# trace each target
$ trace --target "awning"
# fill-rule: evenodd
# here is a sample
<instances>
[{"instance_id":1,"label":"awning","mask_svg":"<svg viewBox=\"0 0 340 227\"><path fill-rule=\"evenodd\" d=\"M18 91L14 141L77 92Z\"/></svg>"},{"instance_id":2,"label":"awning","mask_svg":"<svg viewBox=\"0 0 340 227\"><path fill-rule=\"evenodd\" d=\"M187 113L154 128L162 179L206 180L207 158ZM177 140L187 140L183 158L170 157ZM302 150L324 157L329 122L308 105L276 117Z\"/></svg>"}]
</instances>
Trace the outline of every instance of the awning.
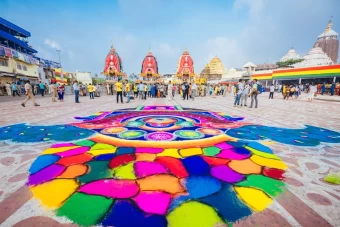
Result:
<instances>
[{"instance_id":1,"label":"awning","mask_svg":"<svg viewBox=\"0 0 340 227\"><path fill-rule=\"evenodd\" d=\"M9 77L14 77L14 74L13 73L1 72L0 73L0 77L8 76Z\"/></svg>"},{"instance_id":2,"label":"awning","mask_svg":"<svg viewBox=\"0 0 340 227\"><path fill-rule=\"evenodd\" d=\"M21 47L30 51L34 53L37 53L37 51L29 47L28 44L16 38L12 35L1 30L0 31L0 37L1 37L10 41Z\"/></svg>"},{"instance_id":3,"label":"awning","mask_svg":"<svg viewBox=\"0 0 340 227\"><path fill-rule=\"evenodd\" d=\"M18 35L22 36L23 37L29 37L31 36L30 32L29 32L14 24L0 17L0 25L1 25L17 33L19 33Z\"/></svg>"}]
</instances>

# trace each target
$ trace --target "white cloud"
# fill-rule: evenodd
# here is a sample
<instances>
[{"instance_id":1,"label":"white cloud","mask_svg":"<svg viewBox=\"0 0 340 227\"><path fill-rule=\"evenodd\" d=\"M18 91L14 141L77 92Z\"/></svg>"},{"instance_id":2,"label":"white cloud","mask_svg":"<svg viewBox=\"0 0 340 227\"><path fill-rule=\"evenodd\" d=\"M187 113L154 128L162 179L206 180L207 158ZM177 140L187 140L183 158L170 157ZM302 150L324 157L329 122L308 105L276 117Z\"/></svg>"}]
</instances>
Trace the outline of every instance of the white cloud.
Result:
<instances>
[{"instance_id":1,"label":"white cloud","mask_svg":"<svg viewBox=\"0 0 340 227\"><path fill-rule=\"evenodd\" d=\"M44 59L52 60L56 60L53 58L56 57L52 55L51 52L46 50L40 46L35 46L35 48L38 52L38 56Z\"/></svg>"},{"instance_id":2,"label":"white cloud","mask_svg":"<svg viewBox=\"0 0 340 227\"><path fill-rule=\"evenodd\" d=\"M153 51L155 54L169 57L176 55L180 54L179 53L179 48L173 47L169 44L165 43L161 43L163 44L159 44Z\"/></svg>"},{"instance_id":3,"label":"white cloud","mask_svg":"<svg viewBox=\"0 0 340 227\"><path fill-rule=\"evenodd\" d=\"M61 48L59 43L53 40L49 39L45 39L44 43L50 47L51 48L55 49L59 49Z\"/></svg>"}]
</instances>

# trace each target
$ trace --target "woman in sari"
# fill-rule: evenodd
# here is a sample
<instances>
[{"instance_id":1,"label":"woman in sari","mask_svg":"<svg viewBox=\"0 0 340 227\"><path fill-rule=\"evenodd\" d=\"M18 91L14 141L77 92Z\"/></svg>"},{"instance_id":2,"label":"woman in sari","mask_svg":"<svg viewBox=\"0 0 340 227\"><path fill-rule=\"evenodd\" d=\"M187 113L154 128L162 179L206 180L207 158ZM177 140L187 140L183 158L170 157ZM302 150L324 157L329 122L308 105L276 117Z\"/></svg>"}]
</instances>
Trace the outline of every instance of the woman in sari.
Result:
<instances>
[{"instance_id":1,"label":"woman in sari","mask_svg":"<svg viewBox=\"0 0 340 227\"><path fill-rule=\"evenodd\" d=\"M60 102L63 102L64 100L64 90L65 90L63 85L61 85L57 88L58 90L58 95Z\"/></svg>"}]
</instances>

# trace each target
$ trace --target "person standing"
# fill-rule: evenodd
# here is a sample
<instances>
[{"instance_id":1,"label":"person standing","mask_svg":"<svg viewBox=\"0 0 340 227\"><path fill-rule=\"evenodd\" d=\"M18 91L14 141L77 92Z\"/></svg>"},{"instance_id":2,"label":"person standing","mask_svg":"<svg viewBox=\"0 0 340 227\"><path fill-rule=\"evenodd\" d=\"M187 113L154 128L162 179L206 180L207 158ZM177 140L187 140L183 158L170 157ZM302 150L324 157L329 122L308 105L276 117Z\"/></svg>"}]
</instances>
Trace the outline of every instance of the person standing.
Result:
<instances>
[{"instance_id":1,"label":"person standing","mask_svg":"<svg viewBox=\"0 0 340 227\"><path fill-rule=\"evenodd\" d=\"M131 88L128 80L126 80L125 89L127 100L126 104L127 103L129 103L130 102Z\"/></svg>"},{"instance_id":2,"label":"person standing","mask_svg":"<svg viewBox=\"0 0 340 227\"><path fill-rule=\"evenodd\" d=\"M239 82L238 82L235 87L236 89L236 95L234 103L234 107L236 107L236 105L239 106L240 104L241 95L242 95L244 89L244 85L241 78L240 80L239 78Z\"/></svg>"},{"instance_id":3,"label":"person standing","mask_svg":"<svg viewBox=\"0 0 340 227\"><path fill-rule=\"evenodd\" d=\"M7 82L6 86L5 84L6 88L6 91L9 97L10 96L12 95L11 87L9 83Z\"/></svg>"},{"instance_id":4,"label":"person standing","mask_svg":"<svg viewBox=\"0 0 340 227\"><path fill-rule=\"evenodd\" d=\"M78 82L76 81L74 81L73 88L75 95L75 101L76 103L80 103L79 100L79 89Z\"/></svg>"},{"instance_id":5,"label":"person standing","mask_svg":"<svg viewBox=\"0 0 340 227\"><path fill-rule=\"evenodd\" d=\"M196 94L197 90L197 86L195 82L196 81L194 81L191 88L191 97L193 101L194 101Z\"/></svg>"},{"instance_id":6,"label":"person standing","mask_svg":"<svg viewBox=\"0 0 340 227\"><path fill-rule=\"evenodd\" d=\"M64 101L64 90L65 90L63 85L61 85L57 88L58 92L58 96L61 103L62 102Z\"/></svg>"},{"instance_id":7,"label":"person standing","mask_svg":"<svg viewBox=\"0 0 340 227\"><path fill-rule=\"evenodd\" d=\"M138 93L139 99L143 99L144 87L144 85L141 81L140 84L138 86Z\"/></svg>"},{"instance_id":8,"label":"person standing","mask_svg":"<svg viewBox=\"0 0 340 227\"><path fill-rule=\"evenodd\" d=\"M148 87L148 97L152 98L151 97L151 84L149 82Z\"/></svg>"},{"instance_id":9,"label":"person standing","mask_svg":"<svg viewBox=\"0 0 340 227\"><path fill-rule=\"evenodd\" d=\"M188 83L186 82L184 85L184 99L183 100L187 99L188 101L189 95L189 89L190 87Z\"/></svg>"},{"instance_id":10,"label":"person standing","mask_svg":"<svg viewBox=\"0 0 340 227\"><path fill-rule=\"evenodd\" d=\"M151 94L152 98L155 98L156 96L156 88L154 83L151 87Z\"/></svg>"},{"instance_id":11,"label":"person standing","mask_svg":"<svg viewBox=\"0 0 340 227\"><path fill-rule=\"evenodd\" d=\"M331 96L335 95L334 94L335 89L336 85L335 87L335 82L333 82L331 86L330 91Z\"/></svg>"},{"instance_id":12,"label":"person standing","mask_svg":"<svg viewBox=\"0 0 340 227\"><path fill-rule=\"evenodd\" d=\"M119 96L120 98L121 103L123 103L123 99L122 95L123 85L121 82L121 79L119 79L117 83L115 85L117 94L116 97L117 103L119 103Z\"/></svg>"},{"instance_id":13,"label":"person standing","mask_svg":"<svg viewBox=\"0 0 340 227\"><path fill-rule=\"evenodd\" d=\"M308 90L309 88L308 93L308 101L311 102L312 102L315 95L317 91L317 88L314 84L313 82L309 87Z\"/></svg>"},{"instance_id":14,"label":"person standing","mask_svg":"<svg viewBox=\"0 0 340 227\"><path fill-rule=\"evenodd\" d=\"M106 87L107 91L107 95L110 95L110 86L107 82Z\"/></svg>"},{"instance_id":15,"label":"person standing","mask_svg":"<svg viewBox=\"0 0 340 227\"><path fill-rule=\"evenodd\" d=\"M57 87L55 82L52 82L51 88L52 98L52 102L58 102L56 101L57 93Z\"/></svg>"},{"instance_id":16,"label":"person standing","mask_svg":"<svg viewBox=\"0 0 340 227\"><path fill-rule=\"evenodd\" d=\"M173 91L172 91L174 86L172 84L170 80L169 82L167 92L168 99L169 101L173 99Z\"/></svg>"},{"instance_id":17,"label":"person standing","mask_svg":"<svg viewBox=\"0 0 340 227\"><path fill-rule=\"evenodd\" d=\"M146 84L144 84L144 99L146 100L147 95L148 91L148 85Z\"/></svg>"},{"instance_id":18,"label":"person standing","mask_svg":"<svg viewBox=\"0 0 340 227\"><path fill-rule=\"evenodd\" d=\"M42 84L41 80L39 84L39 89L42 96L43 97L44 97L45 91L45 86L43 82Z\"/></svg>"},{"instance_id":19,"label":"person standing","mask_svg":"<svg viewBox=\"0 0 340 227\"><path fill-rule=\"evenodd\" d=\"M321 94L324 95L326 87L325 83L323 83L321 87Z\"/></svg>"},{"instance_id":20,"label":"person standing","mask_svg":"<svg viewBox=\"0 0 340 227\"><path fill-rule=\"evenodd\" d=\"M258 106L258 99L257 97L259 92L258 88L257 79L254 79L254 82L252 86L251 93L251 104L249 108L253 108L253 105L255 99L255 108L259 107Z\"/></svg>"},{"instance_id":21,"label":"person standing","mask_svg":"<svg viewBox=\"0 0 340 227\"><path fill-rule=\"evenodd\" d=\"M162 84L160 84L159 89L160 93L160 97L163 98L164 96L164 85Z\"/></svg>"},{"instance_id":22,"label":"person standing","mask_svg":"<svg viewBox=\"0 0 340 227\"><path fill-rule=\"evenodd\" d=\"M89 85L87 87L89 93L90 99L94 99L93 88L92 84L90 82Z\"/></svg>"},{"instance_id":23,"label":"person standing","mask_svg":"<svg viewBox=\"0 0 340 227\"><path fill-rule=\"evenodd\" d=\"M37 103L34 96L33 97L32 86L30 85L30 81L26 81L25 88L26 99L24 101L21 105L24 107L28 100L32 99L32 101L34 104L34 106L41 106L38 104Z\"/></svg>"},{"instance_id":24,"label":"person standing","mask_svg":"<svg viewBox=\"0 0 340 227\"><path fill-rule=\"evenodd\" d=\"M249 86L248 81L246 81L244 87L244 89L241 95L241 106L247 106L247 99L249 95Z\"/></svg>"},{"instance_id":25,"label":"person standing","mask_svg":"<svg viewBox=\"0 0 340 227\"><path fill-rule=\"evenodd\" d=\"M275 88L273 84L270 86L270 90L269 99L273 99L274 92Z\"/></svg>"},{"instance_id":26,"label":"person standing","mask_svg":"<svg viewBox=\"0 0 340 227\"><path fill-rule=\"evenodd\" d=\"M11 86L12 88L12 94L14 98L16 93L20 98L20 94L18 93L18 89L16 84L15 83L14 81Z\"/></svg>"}]
</instances>

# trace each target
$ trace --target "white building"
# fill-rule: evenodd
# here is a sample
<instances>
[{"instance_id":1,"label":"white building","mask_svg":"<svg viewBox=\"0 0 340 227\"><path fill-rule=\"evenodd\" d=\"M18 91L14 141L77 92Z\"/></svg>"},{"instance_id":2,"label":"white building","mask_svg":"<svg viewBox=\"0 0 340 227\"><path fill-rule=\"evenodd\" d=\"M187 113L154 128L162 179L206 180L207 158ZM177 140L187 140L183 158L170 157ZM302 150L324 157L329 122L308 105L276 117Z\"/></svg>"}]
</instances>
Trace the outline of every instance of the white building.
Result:
<instances>
[{"instance_id":1,"label":"white building","mask_svg":"<svg viewBox=\"0 0 340 227\"><path fill-rule=\"evenodd\" d=\"M83 83L83 84L87 84L92 83L92 77L90 72L75 72L74 74L76 79L78 80L76 81Z\"/></svg>"},{"instance_id":2,"label":"white building","mask_svg":"<svg viewBox=\"0 0 340 227\"><path fill-rule=\"evenodd\" d=\"M291 48L286 55L281 58L280 61L281 62L287 61L290 60L296 60L301 59L300 55L296 53L296 52L293 48L292 46Z\"/></svg>"},{"instance_id":3,"label":"white building","mask_svg":"<svg viewBox=\"0 0 340 227\"><path fill-rule=\"evenodd\" d=\"M295 69L296 68L305 67L315 66L326 65L332 65L333 63L333 62L328 55L324 53L322 49L319 47L315 47L310 50L307 55L303 57L304 61L294 64Z\"/></svg>"}]
</instances>

